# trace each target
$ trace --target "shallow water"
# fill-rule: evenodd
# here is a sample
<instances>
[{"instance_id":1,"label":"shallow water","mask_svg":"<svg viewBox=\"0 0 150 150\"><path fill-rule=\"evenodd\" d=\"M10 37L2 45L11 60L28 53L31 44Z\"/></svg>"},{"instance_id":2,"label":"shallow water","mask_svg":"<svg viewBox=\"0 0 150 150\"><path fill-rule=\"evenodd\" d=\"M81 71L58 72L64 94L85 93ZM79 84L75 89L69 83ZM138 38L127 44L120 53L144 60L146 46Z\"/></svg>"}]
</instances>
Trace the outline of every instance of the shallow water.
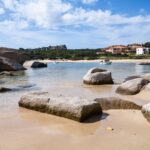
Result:
<instances>
[{"instance_id":1,"label":"shallow water","mask_svg":"<svg viewBox=\"0 0 150 150\"><path fill-rule=\"evenodd\" d=\"M83 150L98 150L101 148L106 150L113 149L118 150L122 149L124 150L128 149L139 150L143 149L148 150L150 146L149 141L150 135L148 122L143 117L140 111L109 111L104 114L106 114L105 119L100 121L100 118L97 118L97 121L90 120L87 122L82 124L71 120L55 116L41 113L18 107L18 101L23 94L34 91L49 91L52 95L56 95L60 94L72 96L79 96L89 98L96 98L102 96L114 95L115 91L116 85L106 85L96 86L84 85L82 82L82 78L89 69L93 67L99 67L110 70L115 81L120 82L124 80L124 78L130 75L138 75L150 72L150 66L141 66L131 63L117 63L107 66L102 66L97 63L59 63L57 64L49 63L48 68L36 69L31 69L21 72L17 72L17 76L5 78L0 78L0 86L12 87L14 91L6 93L0 94L0 150L39 150L43 149L47 150L51 149L56 150L76 149ZM116 130L112 132L106 130L107 127L112 127Z\"/></svg>"},{"instance_id":2,"label":"shallow water","mask_svg":"<svg viewBox=\"0 0 150 150\"><path fill-rule=\"evenodd\" d=\"M95 67L99 67L111 71L112 73L113 78L117 83L123 81L127 76L134 75L139 75L150 72L150 66L143 66L132 63L114 63L111 65L101 65L98 63L68 63L63 62L65 63L52 64L54 63L49 63L47 68L35 69L31 69L31 68L25 71L17 72L17 76L5 78L0 78L0 85L2 86L11 87L17 90L8 93L0 94L0 111L4 109L10 109L13 105L15 109L17 106L18 108L17 103L21 95L26 92L42 90L43 91L50 91L53 95L58 94L62 94L70 96L78 96L90 98L94 98L105 95L112 95L114 94L115 86L108 85L98 86L83 85L82 80L83 77L90 68Z\"/></svg>"}]
</instances>

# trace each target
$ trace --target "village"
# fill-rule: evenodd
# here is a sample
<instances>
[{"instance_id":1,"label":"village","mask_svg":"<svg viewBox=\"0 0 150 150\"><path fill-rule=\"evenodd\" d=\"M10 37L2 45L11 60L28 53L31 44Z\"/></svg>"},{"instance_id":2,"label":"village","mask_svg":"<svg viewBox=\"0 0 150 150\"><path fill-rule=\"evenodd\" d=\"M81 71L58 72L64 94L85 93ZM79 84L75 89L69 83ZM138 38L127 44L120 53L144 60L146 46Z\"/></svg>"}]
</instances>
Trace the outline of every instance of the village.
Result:
<instances>
[{"instance_id":1,"label":"village","mask_svg":"<svg viewBox=\"0 0 150 150\"><path fill-rule=\"evenodd\" d=\"M130 44L126 46L124 45L115 45L104 48L101 53L105 53L118 54L134 54L139 55L150 54L150 48L148 47L143 46L145 45L139 44Z\"/></svg>"}]
</instances>

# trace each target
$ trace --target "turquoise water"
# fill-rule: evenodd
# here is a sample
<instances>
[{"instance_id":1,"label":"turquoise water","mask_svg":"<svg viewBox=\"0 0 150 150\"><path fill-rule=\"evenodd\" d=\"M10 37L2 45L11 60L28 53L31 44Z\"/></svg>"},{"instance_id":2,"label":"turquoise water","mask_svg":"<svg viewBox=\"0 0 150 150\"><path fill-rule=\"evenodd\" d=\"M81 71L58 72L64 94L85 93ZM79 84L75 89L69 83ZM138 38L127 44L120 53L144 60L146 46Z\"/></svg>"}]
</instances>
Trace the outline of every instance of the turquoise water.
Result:
<instances>
[{"instance_id":1,"label":"turquoise water","mask_svg":"<svg viewBox=\"0 0 150 150\"><path fill-rule=\"evenodd\" d=\"M34 69L29 69L24 72L23 73L22 71L20 76L12 77L11 79L7 79L6 82L8 84L18 85L27 84L33 84L40 88L56 86L63 86L63 84L82 84L82 79L86 72L93 67L99 67L105 69L106 69L112 72L112 76L116 83L123 81L127 76L134 75L140 75L146 73L150 73L150 65L144 66L132 63L114 63L111 65L101 65L98 63L60 63L56 64L50 63L48 65L48 68Z\"/></svg>"},{"instance_id":2,"label":"turquoise water","mask_svg":"<svg viewBox=\"0 0 150 150\"><path fill-rule=\"evenodd\" d=\"M94 86L84 85L82 81L83 76L85 75L87 71L93 67L99 67L105 69L106 69L112 72L113 79L118 83L118 82L122 82L127 76L134 75L140 75L146 73L150 73L150 66L143 66L132 63L114 63L111 65L101 65L98 63L59 63L57 64L49 63L47 68L35 69L31 69L31 68L23 72L17 72L18 76L13 77L9 78L0 78L0 86L10 87L15 89L17 89L12 92L0 94L0 111L5 110L3 109L11 110L11 108L15 108L15 110L18 110L18 102L20 98L20 96L27 92L38 91L48 91L53 95L57 94L61 94L71 96L80 96L90 98L96 98L105 95L110 95L115 93L115 86L109 85Z\"/></svg>"}]
</instances>

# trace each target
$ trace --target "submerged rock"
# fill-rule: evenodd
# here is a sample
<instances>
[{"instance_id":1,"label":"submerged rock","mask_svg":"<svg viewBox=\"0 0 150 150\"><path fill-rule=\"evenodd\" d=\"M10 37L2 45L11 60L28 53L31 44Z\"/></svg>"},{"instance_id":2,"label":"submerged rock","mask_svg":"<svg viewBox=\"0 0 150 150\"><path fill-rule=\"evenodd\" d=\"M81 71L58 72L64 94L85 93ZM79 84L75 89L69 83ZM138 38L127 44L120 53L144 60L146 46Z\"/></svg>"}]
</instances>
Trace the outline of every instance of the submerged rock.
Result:
<instances>
[{"instance_id":1,"label":"submerged rock","mask_svg":"<svg viewBox=\"0 0 150 150\"><path fill-rule=\"evenodd\" d=\"M109 71L98 68L92 68L92 70L91 68L83 78L83 82L86 84L96 85L107 84L112 84L114 83L111 75L111 71L110 73Z\"/></svg>"},{"instance_id":2,"label":"submerged rock","mask_svg":"<svg viewBox=\"0 0 150 150\"><path fill-rule=\"evenodd\" d=\"M4 87L0 87L0 93L8 92L12 90L12 89Z\"/></svg>"},{"instance_id":3,"label":"submerged rock","mask_svg":"<svg viewBox=\"0 0 150 150\"><path fill-rule=\"evenodd\" d=\"M4 71L2 72L0 72L0 76L15 76L12 72Z\"/></svg>"},{"instance_id":4,"label":"submerged rock","mask_svg":"<svg viewBox=\"0 0 150 150\"><path fill-rule=\"evenodd\" d=\"M40 68L47 67L47 64L40 62L33 62L31 66L31 68Z\"/></svg>"},{"instance_id":5,"label":"submerged rock","mask_svg":"<svg viewBox=\"0 0 150 150\"><path fill-rule=\"evenodd\" d=\"M0 71L14 71L25 70L25 68L20 64L14 61L7 58L3 57L0 56Z\"/></svg>"},{"instance_id":6,"label":"submerged rock","mask_svg":"<svg viewBox=\"0 0 150 150\"><path fill-rule=\"evenodd\" d=\"M145 105L142 107L142 112L145 118L150 122L150 103Z\"/></svg>"},{"instance_id":7,"label":"submerged rock","mask_svg":"<svg viewBox=\"0 0 150 150\"><path fill-rule=\"evenodd\" d=\"M102 110L117 109L132 109L141 110L141 106L137 105L136 103L124 100L117 97L107 97L103 98L98 98L94 100L99 103L102 109Z\"/></svg>"},{"instance_id":8,"label":"submerged rock","mask_svg":"<svg viewBox=\"0 0 150 150\"><path fill-rule=\"evenodd\" d=\"M49 93L45 92L41 92L43 93L33 93L22 96L19 102L19 106L34 110L46 113L52 114L63 117L75 120L81 122L88 118L93 116L94 115L98 115L102 114L102 111L100 106L97 102L84 99L77 97L65 97L61 96L51 97Z\"/></svg>"},{"instance_id":9,"label":"submerged rock","mask_svg":"<svg viewBox=\"0 0 150 150\"><path fill-rule=\"evenodd\" d=\"M139 93L142 88L149 83L149 81L141 78L137 78L137 79L130 80L123 83L116 89L116 92L120 94L127 95L133 95Z\"/></svg>"},{"instance_id":10,"label":"submerged rock","mask_svg":"<svg viewBox=\"0 0 150 150\"><path fill-rule=\"evenodd\" d=\"M150 62L142 62L140 63L138 64L140 65L150 65Z\"/></svg>"}]
</instances>

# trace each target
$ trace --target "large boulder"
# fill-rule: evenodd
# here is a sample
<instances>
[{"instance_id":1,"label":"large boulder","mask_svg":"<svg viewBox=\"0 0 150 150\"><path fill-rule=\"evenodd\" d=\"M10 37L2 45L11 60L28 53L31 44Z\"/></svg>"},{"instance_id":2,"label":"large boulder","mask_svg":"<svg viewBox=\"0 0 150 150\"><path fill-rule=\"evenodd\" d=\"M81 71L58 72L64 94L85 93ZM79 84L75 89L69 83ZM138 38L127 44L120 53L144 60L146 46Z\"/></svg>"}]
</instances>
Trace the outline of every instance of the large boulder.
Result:
<instances>
[{"instance_id":1,"label":"large boulder","mask_svg":"<svg viewBox=\"0 0 150 150\"><path fill-rule=\"evenodd\" d=\"M21 52L18 50L10 48L0 47L0 56L3 57L7 58L16 62L22 64L27 60L30 60L30 57L27 53Z\"/></svg>"},{"instance_id":2,"label":"large boulder","mask_svg":"<svg viewBox=\"0 0 150 150\"><path fill-rule=\"evenodd\" d=\"M113 84L113 80L111 74L111 72L98 68L92 68L92 70L91 68L83 78L83 82L86 84L96 85L109 84Z\"/></svg>"},{"instance_id":3,"label":"large boulder","mask_svg":"<svg viewBox=\"0 0 150 150\"><path fill-rule=\"evenodd\" d=\"M106 97L102 98L98 98L94 100L99 103L102 109L102 110L117 109L132 109L141 110L141 106L133 102L121 99L117 97Z\"/></svg>"},{"instance_id":4,"label":"large boulder","mask_svg":"<svg viewBox=\"0 0 150 150\"><path fill-rule=\"evenodd\" d=\"M25 68L20 64L14 61L7 58L3 57L0 56L0 71L14 71L25 70Z\"/></svg>"},{"instance_id":5,"label":"large boulder","mask_svg":"<svg viewBox=\"0 0 150 150\"><path fill-rule=\"evenodd\" d=\"M127 95L133 95L139 93L142 88L149 83L149 81L141 78L137 78L137 79L130 80L123 83L116 89L116 92L120 94Z\"/></svg>"},{"instance_id":6,"label":"large boulder","mask_svg":"<svg viewBox=\"0 0 150 150\"><path fill-rule=\"evenodd\" d=\"M31 68L40 68L47 67L47 64L40 62L34 61L36 62L34 62L31 64Z\"/></svg>"},{"instance_id":7,"label":"large boulder","mask_svg":"<svg viewBox=\"0 0 150 150\"><path fill-rule=\"evenodd\" d=\"M43 93L33 93L22 96L19 102L19 106L34 110L46 113L52 114L63 117L75 120L81 122L90 117L94 115L101 115L102 113L101 107L100 106L97 102L77 97L70 97L58 96L54 97L50 96L50 94L46 92L41 92Z\"/></svg>"},{"instance_id":8,"label":"large boulder","mask_svg":"<svg viewBox=\"0 0 150 150\"><path fill-rule=\"evenodd\" d=\"M150 103L149 103L145 105L143 105L142 110L142 112L145 118L150 122Z\"/></svg>"}]
</instances>

